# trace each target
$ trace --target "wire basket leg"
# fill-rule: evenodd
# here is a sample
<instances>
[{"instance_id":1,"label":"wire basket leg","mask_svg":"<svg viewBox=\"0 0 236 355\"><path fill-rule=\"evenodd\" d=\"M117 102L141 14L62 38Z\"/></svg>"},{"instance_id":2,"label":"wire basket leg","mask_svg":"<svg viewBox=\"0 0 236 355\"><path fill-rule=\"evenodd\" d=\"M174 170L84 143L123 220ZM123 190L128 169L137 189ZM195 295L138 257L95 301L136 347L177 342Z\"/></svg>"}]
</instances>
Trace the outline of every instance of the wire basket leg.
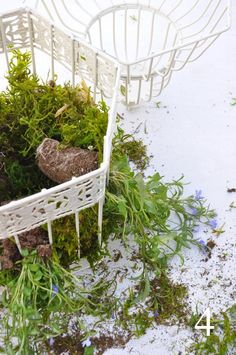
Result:
<instances>
[{"instance_id":1,"label":"wire basket leg","mask_svg":"<svg viewBox=\"0 0 236 355\"><path fill-rule=\"evenodd\" d=\"M101 246L102 240L102 229L103 213L104 197L102 197L99 202L98 205L98 240L99 246Z\"/></svg>"},{"instance_id":2,"label":"wire basket leg","mask_svg":"<svg viewBox=\"0 0 236 355\"><path fill-rule=\"evenodd\" d=\"M78 240L78 257L80 260L80 231L79 218L79 214L77 211L75 214L75 219L76 229Z\"/></svg>"}]
</instances>

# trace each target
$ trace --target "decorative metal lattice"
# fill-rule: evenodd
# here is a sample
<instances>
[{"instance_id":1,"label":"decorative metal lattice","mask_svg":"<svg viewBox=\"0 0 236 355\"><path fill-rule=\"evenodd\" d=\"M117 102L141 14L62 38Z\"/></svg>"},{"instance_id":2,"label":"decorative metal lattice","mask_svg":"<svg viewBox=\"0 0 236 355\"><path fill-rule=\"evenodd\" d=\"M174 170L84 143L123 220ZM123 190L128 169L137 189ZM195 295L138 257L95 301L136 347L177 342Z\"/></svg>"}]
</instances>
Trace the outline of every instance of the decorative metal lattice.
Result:
<instances>
[{"instance_id":1,"label":"decorative metal lattice","mask_svg":"<svg viewBox=\"0 0 236 355\"><path fill-rule=\"evenodd\" d=\"M89 42L118 60L121 64L121 73L122 83L121 90L126 105L132 105L139 104L141 99L148 101L153 97L158 96L168 84L174 71L180 71L188 62L192 62L200 57L218 37L230 27L230 0L131 0L127 1L119 0L104 0L100 1L94 0L28 0L29 6L34 6L57 23L66 30L72 32L81 38L85 38Z\"/></svg>"},{"instance_id":2,"label":"decorative metal lattice","mask_svg":"<svg viewBox=\"0 0 236 355\"><path fill-rule=\"evenodd\" d=\"M56 65L61 64L60 70L65 69L64 75L67 82L70 78L73 84L84 79L92 89L94 100L104 98L109 101L110 106L107 131L104 141L103 161L99 169L80 177L74 177L69 181L47 190L45 189L38 193L22 199L8 203L0 208L0 239L14 237L20 250L19 235L43 224L47 224L50 244L53 240L52 233L52 221L61 217L73 214L75 215L75 226L79 239L79 211L98 203L98 236L101 243L102 215L106 182L108 173L112 146L112 139L116 125L116 104L120 73L117 62L103 53L93 49L90 45L74 38L66 34L44 19L31 11L25 9L21 9L16 11L7 13L0 17L0 50L1 64L5 56L6 68L9 67L10 56L9 45L15 48L31 50L33 72L38 74L42 69L54 79Z\"/></svg>"}]
</instances>

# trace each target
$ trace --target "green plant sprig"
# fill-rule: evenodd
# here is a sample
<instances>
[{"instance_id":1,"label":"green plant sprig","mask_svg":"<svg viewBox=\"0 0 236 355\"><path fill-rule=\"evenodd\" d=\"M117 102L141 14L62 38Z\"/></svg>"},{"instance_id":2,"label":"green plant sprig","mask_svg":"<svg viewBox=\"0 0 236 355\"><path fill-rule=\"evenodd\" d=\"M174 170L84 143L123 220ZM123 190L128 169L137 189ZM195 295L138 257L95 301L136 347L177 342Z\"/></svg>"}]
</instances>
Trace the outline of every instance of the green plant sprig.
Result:
<instances>
[{"instance_id":1,"label":"green plant sprig","mask_svg":"<svg viewBox=\"0 0 236 355\"><path fill-rule=\"evenodd\" d=\"M185 198L183 195L183 187L182 178L177 181L166 183L162 182L162 178L159 174L155 174L145 181L140 173L136 174L132 171L129 165L127 156L120 156L118 161L113 159L108 190L106 194L105 214L113 215L112 222L116 221L116 225L117 236L121 236L125 242L129 235L133 234L136 242L139 247L140 258L143 263L143 272L140 279L145 280L144 293L147 297L148 281L148 270L155 272L157 276L162 274L163 270L167 270L168 262L174 255L178 255L183 259L180 253L183 248L190 248L192 244L197 244L193 237L193 233L194 227L200 223L206 223L216 214L203 204L206 202L201 199L197 200L192 196ZM193 208L198 212L193 215L191 211Z\"/></svg>"},{"instance_id":2,"label":"green plant sprig","mask_svg":"<svg viewBox=\"0 0 236 355\"><path fill-rule=\"evenodd\" d=\"M197 343L191 346L191 350L194 354L199 355L208 355L213 354L226 355L232 352L236 347L236 305L233 305L219 316L215 317L211 320L211 325L216 326L209 336L203 339ZM198 316L193 315L190 321L190 325L194 326L199 318L199 314Z\"/></svg>"},{"instance_id":3,"label":"green plant sprig","mask_svg":"<svg viewBox=\"0 0 236 355\"><path fill-rule=\"evenodd\" d=\"M69 317L73 313L91 313L95 315L105 312L102 307L98 308L98 303L105 292L110 297L111 282L105 283L100 281L95 284L88 290L81 286L82 280L69 271L65 269L60 265L50 260L45 261L37 255L35 251L29 253L28 250L23 250L24 258L17 264L21 266L20 274L15 275L5 287L2 297L2 304L6 309L2 323L4 338L8 354L16 350L18 354L28 354L32 349L33 344L61 334ZM17 345L13 346L14 339L17 339Z\"/></svg>"}]
</instances>

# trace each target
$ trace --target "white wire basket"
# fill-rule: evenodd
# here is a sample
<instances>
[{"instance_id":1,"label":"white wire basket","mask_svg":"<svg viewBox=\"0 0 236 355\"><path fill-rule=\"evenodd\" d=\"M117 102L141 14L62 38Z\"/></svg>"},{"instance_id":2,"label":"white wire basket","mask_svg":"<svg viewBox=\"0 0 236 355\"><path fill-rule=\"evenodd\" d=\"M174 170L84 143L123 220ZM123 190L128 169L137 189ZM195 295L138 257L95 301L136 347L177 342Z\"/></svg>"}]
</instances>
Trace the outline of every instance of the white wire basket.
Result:
<instances>
[{"instance_id":1,"label":"white wire basket","mask_svg":"<svg viewBox=\"0 0 236 355\"><path fill-rule=\"evenodd\" d=\"M33 6L67 30L73 32L76 36L83 37L93 45L117 59L121 64L121 77L123 82L121 88L123 100L127 106L137 105L142 100L148 101L159 95L168 84L174 71L179 71L188 63L192 62L199 58L221 34L230 28L230 0L131 0L127 1L119 0L65 0L27 0L28 5Z\"/></svg>"},{"instance_id":2,"label":"white wire basket","mask_svg":"<svg viewBox=\"0 0 236 355\"><path fill-rule=\"evenodd\" d=\"M103 203L112 147L112 139L116 126L116 105L120 74L119 65L115 60L103 53L93 49L89 44L77 40L61 31L48 21L33 12L26 9L20 9L0 16L0 54L1 66L0 70L2 79L5 71L9 65L10 55L8 46L11 45L15 48L31 51L32 61L32 70L42 78L43 73L47 77L49 72L53 79L56 72L62 80L70 80L74 84L84 79L91 88L95 100L105 99L110 106L107 132L104 138L103 161L98 169L80 177L74 177L69 181L49 189L44 189L38 193L19 200L10 202L0 208L0 239L14 237L19 250L21 250L19 235L24 232L28 231L42 225L47 224L50 245L53 241L52 221L71 214L75 214L75 226L79 240L79 211L92 206L98 203L98 237L101 244L102 218ZM1 65L5 58L5 66Z\"/></svg>"}]
</instances>

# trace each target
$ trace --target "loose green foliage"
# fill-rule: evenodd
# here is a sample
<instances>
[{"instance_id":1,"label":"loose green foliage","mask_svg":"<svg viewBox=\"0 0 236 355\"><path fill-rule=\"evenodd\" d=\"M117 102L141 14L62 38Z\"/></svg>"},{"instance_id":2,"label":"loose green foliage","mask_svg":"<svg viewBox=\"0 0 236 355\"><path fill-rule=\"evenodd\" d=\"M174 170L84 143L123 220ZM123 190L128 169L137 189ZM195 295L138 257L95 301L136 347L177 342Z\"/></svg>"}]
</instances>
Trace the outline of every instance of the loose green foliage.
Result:
<instances>
[{"instance_id":1,"label":"loose green foliage","mask_svg":"<svg viewBox=\"0 0 236 355\"><path fill-rule=\"evenodd\" d=\"M10 280L7 284L4 282L5 289L3 293L1 302L6 309L2 322L1 332L3 332L7 354L15 353L24 355L32 352L34 346L37 342L42 341L61 334L64 329L65 324L72 312L77 313L81 311L86 313L91 313L95 315L100 313L100 309L96 304L100 302L101 295L108 292L111 284L99 282L88 290L82 287L82 280L69 271L65 269L59 264L51 260L44 260L35 254L36 252L29 253L27 249L22 251L24 258L18 264L17 268L14 272L2 271L2 273L9 274L0 281ZM14 345L14 339L17 339L17 346Z\"/></svg>"},{"instance_id":2,"label":"loose green foliage","mask_svg":"<svg viewBox=\"0 0 236 355\"><path fill-rule=\"evenodd\" d=\"M207 223L214 215L214 211L210 210L204 206L204 201L201 199L196 200L193 195L187 198L183 197L183 186L182 179L168 183L162 182L161 176L157 173L150 177L145 181L140 173L135 174L130 168L127 157L123 156L118 160L113 161L110 177L105 208L113 218L112 219L114 227L117 220L117 232L125 241L130 234L134 235L135 240L139 246L140 256L143 262L143 272L142 276L147 284L148 282L148 277L146 277L148 270L154 271L157 276L161 276L162 270L166 268L168 260L175 255L181 256L181 249L184 247L190 248L191 243L195 243L193 236L193 229L201 222ZM146 284L144 297L149 293L149 286Z\"/></svg>"},{"instance_id":3,"label":"loose green foliage","mask_svg":"<svg viewBox=\"0 0 236 355\"><path fill-rule=\"evenodd\" d=\"M218 316L217 318L211 319L211 325L214 325L215 327L210 336L201 341L193 346L192 349L196 355L209 355L213 354L222 355L226 355L232 352L236 347L236 305L234 305L225 312L222 313L220 317ZM192 319L196 318L199 319L199 314L197 317L193 317ZM194 325L193 322L189 325Z\"/></svg>"},{"instance_id":4,"label":"loose green foliage","mask_svg":"<svg viewBox=\"0 0 236 355\"><path fill-rule=\"evenodd\" d=\"M236 105L236 98L233 98L231 104L232 105Z\"/></svg>"},{"instance_id":5,"label":"loose green foliage","mask_svg":"<svg viewBox=\"0 0 236 355\"><path fill-rule=\"evenodd\" d=\"M120 88L120 92L122 96L125 96L126 94L126 87L123 85L121 85Z\"/></svg>"},{"instance_id":6,"label":"loose green foliage","mask_svg":"<svg viewBox=\"0 0 236 355\"><path fill-rule=\"evenodd\" d=\"M175 324L179 320L183 322L186 318L187 314L187 310L185 305L184 300L187 295L187 288L181 285L176 285L171 282L167 276L163 273L159 278L156 277L150 281L149 285L150 289L150 297L146 299L146 303L140 302L140 291L146 286L141 284L145 281L141 281L140 285L135 290L131 290L128 297L117 316L117 324L126 330L129 330L137 336L143 335L148 327L149 327L155 322L158 324Z\"/></svg>"},{"instance_id":7,"label":"loose green foliage","mask_svg":"<svg viewBox=\"0 0 236 355\"><path fill-rule=\"evenodd\" d=\"M179 285L172 285L167 276L168 261L177 254L182 260L181 250L195 244L199 244L193 237L193 230L201 223L208 223L214 216L214 212L205 206L205 200L200 196L184 197L184 186L181 179L166 184L158 173L145 179L142 174L149 161L144 144L119 128L113 142L113 152L109 182L106 193L103 217L103 249L98 248L97 237L97 224L98 212L95 206L80 213L80 241L81 255L86 256L96 273L96 261L107 255L106 242L111 234L116 238L122 239L128 249L129 236L132 235L137 246L137 260L142 262L142 269L137 279L138 286L130 294L124 305L113 295L115 282L107 283L99 282L88 291L81 286L81 279L76 278L67 268L78 259L78 242L75 226L74 217L67 217L53 222L53 258L46 261L38 257L35 252L24 251L22 260L16 264L14 270L1 272L0 282L5 288L2 304L7 310L4 318L6 354L26 354L38 351L37 344L60 334L65 327L69 315L75 312L79 317L83 312L104 318L116 311L119 318L117 322L125 327L132 324L132 332L139 336L144 333L147 327L154 321L165 323L170 316L184 318L185 310L182 302L186 294L186 289ZM95 149L102 158L103 138L106 132L108 108L103 101L97 106L91 98L85 83L75 88L68 83L62 86L55 82L43 83L29 70L31 58L29 54L14 49L8 76L9 86L6 91L0 94L0 146L0 201L14 199L37 192L44 187L50 187L54 184L42 174L35 164L35 150L45 137L57 139L64 145ZM139 309L132 317L129 311L134 306L140 305L149 298L146 309ZM131 169L130 162L134 163L138 173ZM120 91L125 95L122 86Z\"/></svg>"},{"instance_id":8,"label":"loose green foliage","mask_svg":"<svg viewBox=\"0 0 236 355\"><path fill-rule=\"evenodd\" d=\"M131 15L130 18L132 20L136 22L138 20L136 16L135 15Z\"/></svg>"}]
</instances>

